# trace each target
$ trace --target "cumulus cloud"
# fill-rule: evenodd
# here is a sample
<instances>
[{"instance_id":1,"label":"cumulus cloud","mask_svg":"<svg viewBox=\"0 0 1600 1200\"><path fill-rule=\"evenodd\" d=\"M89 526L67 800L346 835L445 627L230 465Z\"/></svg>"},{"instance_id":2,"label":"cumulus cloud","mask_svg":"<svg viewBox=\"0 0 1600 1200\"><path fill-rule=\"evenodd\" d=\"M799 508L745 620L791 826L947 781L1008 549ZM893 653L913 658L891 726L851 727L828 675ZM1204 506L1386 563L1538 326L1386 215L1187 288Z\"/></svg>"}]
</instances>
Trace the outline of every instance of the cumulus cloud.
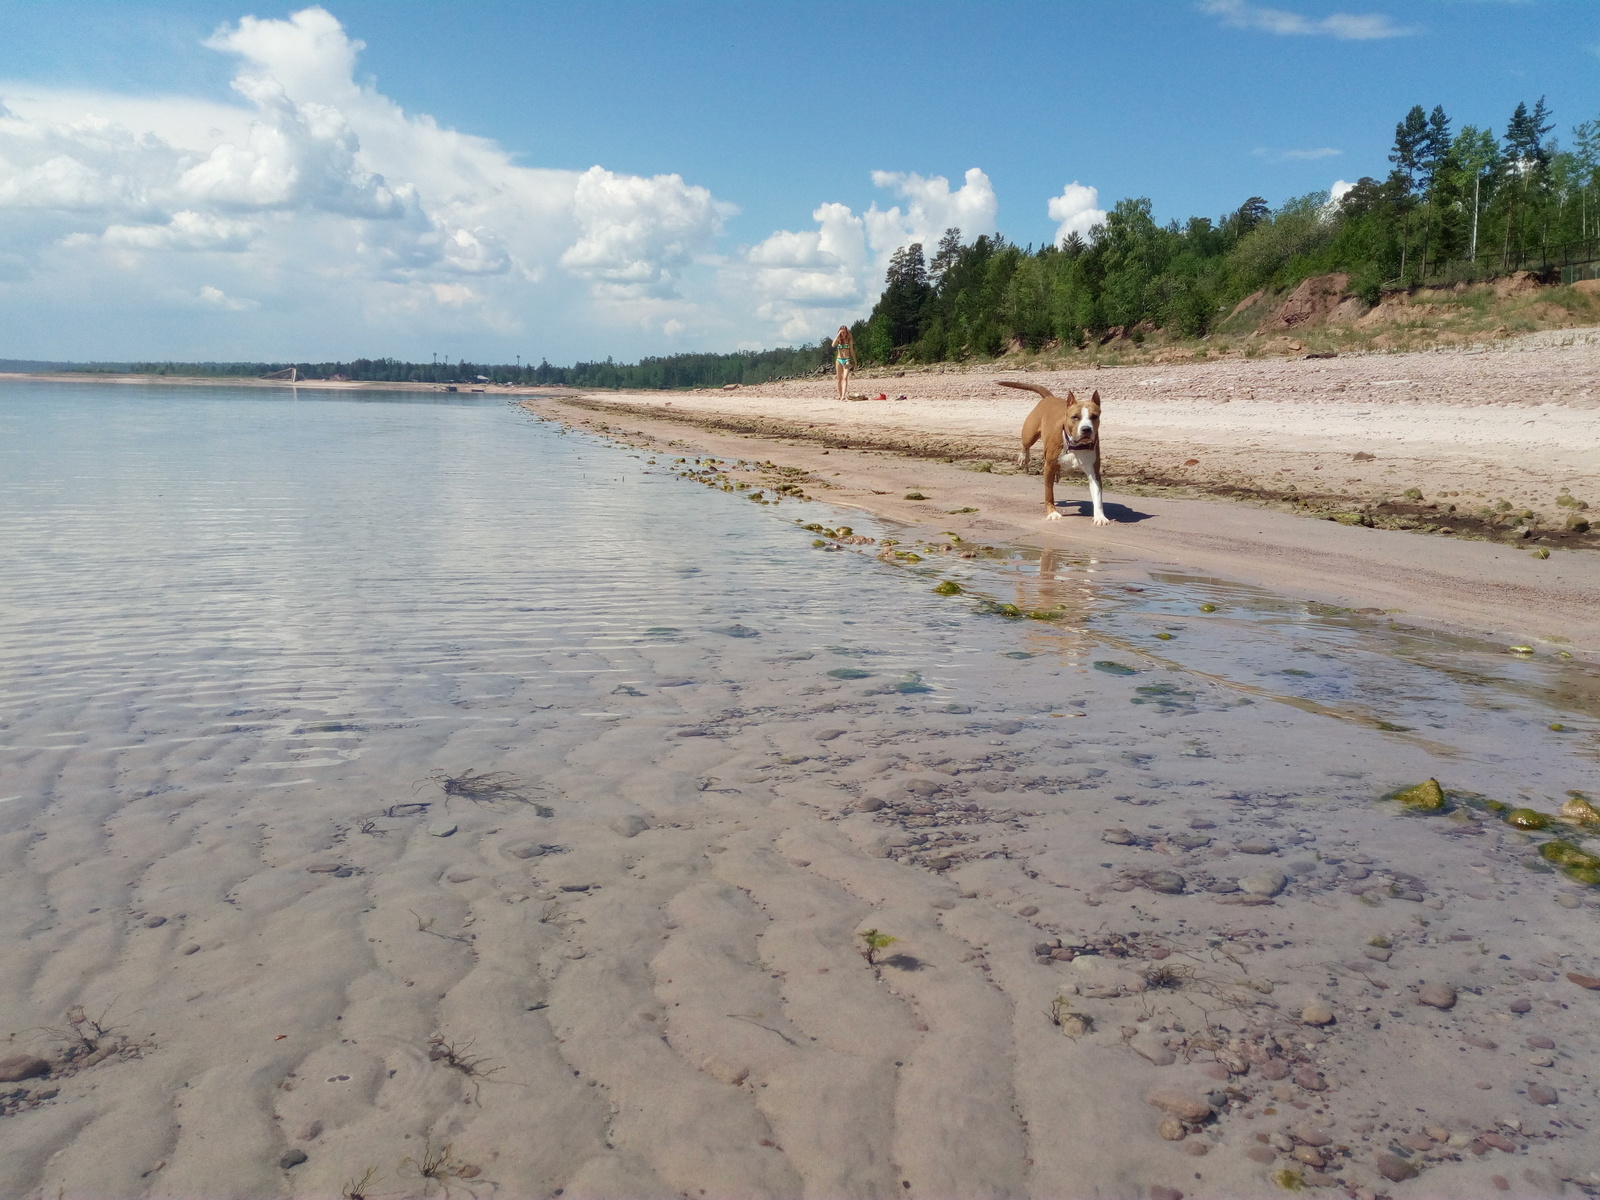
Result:
<instances>
[{"instance_id":1,"label":"cumulus cloud","mask_svg":"<svg viewBox=\"0 0 1600 1200\"><path fill-rule=\"evenodd\" d=\"M235 64L230 102L0 85L0 320L17 351L44 357L327 357L440 349L490 356L657 352L664 338L683 346L808 339L871 310L892 252L916 240L931 249L948 227L969 239L994 230L998 204L989 178L975 167L954 186L944 176L885 170L871 176L887 198L859 212L836 202L815 207L812 228L778 231L753 246L730 251L719 246L733 206L678 174L633 177L598 166L580 172L522 165L499 145L405 110L359 74L362 44L322 7L307 7L283 19L245 17L221 29L204 44Z\"/></svg>"},{"instance_id":2,"label":"cumulus cloud","mask_svg":"<svg viewBox=\"0 0 1600 1200\"><path fill-rule=\"evenodd\" d=\"M624 296L675 296L674 277L700 252L710 246L722 227L722 212L706 188L686 185L680 175L659 175L649 179L616 175L595 165L578 178L573 207L582 235L561 257L561 264L571 271L603 283Z\"/></svg>"},{"instance_id":3,"label":"cumulus cloud","mask_svg":"<svg viewBox=\"0 0 1600 1200\"><path fill-rule=\"evenodd\" d=\"M0 252L0 316L13 335L66 355L179 353L180 345L68 345L58 313L98 304L107 318L91 325L105 336L132 304L142 312L136 336L147 337L156 310L170 302L173 328L202 339L215 331L192 326L194 304L217 314L252 312L251 327L283 353L355 354L380 335L388 345L440 330L497 339L537 325L543 347L638 325L642 301L657 328L671 318L680 330L705 327L707 314L680 287L691 266L710 254L731 207L674 174L642 179L595 168L583 173L522 166L493 141L442 128L428 115L409 113L356 75L361 45L324 8L310 7L281 20L247 17L219 31L205 45L236 60L234 104L6 87L0 114ZM203 342L190 351L210 358L215 351Z\"/></svg>"},{"instance_id":4,"label":"cumulus cloud","mask_svg":"<svg viewBox=\"0 0 1600 1200\"><path fill-rule=\"evenodd\" d=\"M881 210L876 203L859 215L841 203L824 203L813 212L814 230L778 231L750 249L724 270L725 281L741 295L749 296L757 316L772 327L777 338L790 341L812 339L866 315L877 300L889 258L897 249L919 242L930 252L948 228L957 228L965 241L994 231L998 205L991 181L980 168L967 170L962 186L952 191L947 177L874 170L871 181L906 203Z\"/></svg>"},{"instance_id":5,"label":"cumulus cloud","mask_svg":"<svg viewBox=\"0 0 1600 1200\"><path fill-rule=\"evenodd\" d=\"M1105 221L1108 213L1098 207L1099 200L1097 188L1074 181L1065 186L1061 195L1050 199L1048 203L1048 216L1058 225L1054 243L1060 247L1073 232L1086 239L1092 227Z\"/></svg>"},{"instance_id":6,"label":"cumulus cloud","mask_svg":"<svg viewBox=\"0 0 1600 1200\"><path fill-rule=\"evenodd\" d=\"M1341 203L1345 195L1349 193L1355 187L1354 183L1339 178L1331 186L1329 190L1330 198L1330 204L1336 206Z\"/></svg>"},{"instance_id":7,"label":"cumulus cloud","mask_svg":"<svg viewBox=\"0 0 1600 1200\"><path fill-rule=\"evenodd\" d=\"M1263 31L1280 35L1327 36L1342 40L1372 40L1408 36L1418 32L1416 28L1396 25L1388 16L1380 14L1361 15L1338 13L1316 18L1289 11L1250 4L1243 0L1200 0L1199 8L1206 13L1219 17L1229 26Z\"/></svg>"}]
</instances>

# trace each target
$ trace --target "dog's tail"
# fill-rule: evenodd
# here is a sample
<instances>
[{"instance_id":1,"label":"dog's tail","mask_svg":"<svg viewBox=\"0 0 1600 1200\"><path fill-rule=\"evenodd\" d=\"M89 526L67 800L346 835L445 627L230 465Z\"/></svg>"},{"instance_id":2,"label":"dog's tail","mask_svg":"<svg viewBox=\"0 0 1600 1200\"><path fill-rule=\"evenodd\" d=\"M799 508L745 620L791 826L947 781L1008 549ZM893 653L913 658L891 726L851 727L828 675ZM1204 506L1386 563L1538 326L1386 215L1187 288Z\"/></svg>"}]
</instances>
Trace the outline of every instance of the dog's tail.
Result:
<instances>
[{"instance_id":1,"label":"dog's tail","mask_svg":"<svg viewBox=\"0 0 1600 1200\"><path fill-rule=\"evenodd\" d=\"M1042 397L1057 398L1049 389L1041 385L1017 381L995 381L1001 386L1034 392Z\"/></svg>"}]
</instances>

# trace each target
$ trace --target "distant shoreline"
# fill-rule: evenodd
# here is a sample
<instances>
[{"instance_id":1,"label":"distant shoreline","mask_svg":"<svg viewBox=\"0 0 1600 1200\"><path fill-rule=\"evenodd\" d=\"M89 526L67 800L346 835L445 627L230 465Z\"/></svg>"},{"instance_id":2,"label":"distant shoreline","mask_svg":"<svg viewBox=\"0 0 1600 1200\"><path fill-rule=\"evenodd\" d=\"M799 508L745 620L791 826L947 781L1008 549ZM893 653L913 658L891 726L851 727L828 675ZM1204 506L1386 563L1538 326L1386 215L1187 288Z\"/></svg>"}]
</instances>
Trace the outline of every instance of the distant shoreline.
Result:
<instances>
[{"instance_id":1,"label":"distant shoreline","mask_svg":"<svg viewBox=\"0 0 1600 1200\"><path fill-rule=\"evenodd\" d=\"M518 395L539 395L553 391L570 392L575 390L563 384L532 385L468 384L447 385L428 382L345 380L303 380L292 383L282 380L234 376L196 376L156 375L139 373L93 374L70 372L0 372L0 382L13 381L139 385L215 386L281 390L310 389L316 390L446 392Z\"/></svg>"}]
</instances>

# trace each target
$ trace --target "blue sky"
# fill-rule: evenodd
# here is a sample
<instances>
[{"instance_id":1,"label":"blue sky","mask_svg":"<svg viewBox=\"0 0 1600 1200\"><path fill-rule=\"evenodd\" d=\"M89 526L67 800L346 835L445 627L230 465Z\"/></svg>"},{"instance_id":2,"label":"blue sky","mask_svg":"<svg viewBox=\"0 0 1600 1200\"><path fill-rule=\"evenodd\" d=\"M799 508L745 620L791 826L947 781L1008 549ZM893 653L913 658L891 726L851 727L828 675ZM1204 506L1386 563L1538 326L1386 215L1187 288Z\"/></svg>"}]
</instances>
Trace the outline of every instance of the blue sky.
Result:
<instances>
[{"instance_id":1,"label":"blue sky","mask_svg":"<svg viewBox=\"0 0 1600 1200\"><path fill-rule=\"evenodd\" d=\"M0 357L320 358L362 355L583 358L778 344L812 338L870 309L889 252L952 224L1039 245L1129 195L1150 196L1160 218L1221 214L1255 193L1272 202L1383 170L1394 123L1412 103L1443 104L1454 119L1501 129L1516 102L1547 96L1565 136L1573 123L1600 116L1600 5L1569 0L1129 1L1118 3L591 4L328 2L321 8L58 2L9 6L0 74Z\"/></svg>"}]
</instances>

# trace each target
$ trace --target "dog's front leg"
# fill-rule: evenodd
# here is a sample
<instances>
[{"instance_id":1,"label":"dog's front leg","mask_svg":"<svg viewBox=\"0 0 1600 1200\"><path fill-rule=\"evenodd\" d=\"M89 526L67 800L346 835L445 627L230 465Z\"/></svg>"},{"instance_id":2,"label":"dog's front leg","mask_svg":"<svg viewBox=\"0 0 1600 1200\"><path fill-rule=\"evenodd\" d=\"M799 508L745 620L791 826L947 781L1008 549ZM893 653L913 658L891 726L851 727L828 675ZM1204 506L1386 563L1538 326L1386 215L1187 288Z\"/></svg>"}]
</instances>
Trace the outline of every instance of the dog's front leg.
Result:
<instances>
[{"instance_id":1,"label":"dog's front leg","mask_svg":"<svg viewBox=\"0 0 1600 1200\"><path fill-rule=\"evenodd\" d=\"M1046 511L1045 520L1062 520L1062 514L1056 509L1054 490L1060 471L1060 448L1050 446L1047 442L1046 455L1043 467L1044 487L1044 496Z\"/></svg>"},{"instance_id":2,"label":"dog's front leg","mask_svg":"<svg viewBox=\"0 0 1600 1200\"><path fill-rule=\"evenodd\" d=\"M1104 512L1102 487L1099 464L1098 449L1078 454L1079 463L1087 477L1092 504L1093 516L1093 525L1104 526L1110 523Z\"/></svg>"}]
</instances>

